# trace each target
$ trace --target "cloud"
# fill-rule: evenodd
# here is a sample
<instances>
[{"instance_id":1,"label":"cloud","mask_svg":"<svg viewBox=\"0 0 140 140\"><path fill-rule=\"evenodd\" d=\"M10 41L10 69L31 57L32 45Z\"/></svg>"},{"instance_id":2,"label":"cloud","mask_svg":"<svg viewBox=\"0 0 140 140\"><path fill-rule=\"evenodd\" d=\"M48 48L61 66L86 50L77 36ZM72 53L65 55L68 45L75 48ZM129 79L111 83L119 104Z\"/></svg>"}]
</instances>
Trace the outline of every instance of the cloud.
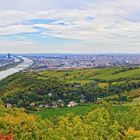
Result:
<instances>
[{"instance_id":1,"label":"cloud","mask_svg":"<svg viewBox=\"0 0 140 140\"><path fill-rule=\"evenodd\" d=\"M32 49L33 50L37 48L35 43L30 41L24 41L26 40L22 41L22 40L17 41L13 40L14 41L8 40L0 40L0 47L1 53L8 53L6 52L16 53L27 52L28 54L28 50L30 53Z\"/></svg>"},{"instance_id":2,"label":"cloud","mask_svg":"<svg viewBox=\"0 0 140 140\"><path fill-rule=\"evenodd\" d=\"M87 3L88 4L96 3L96 1L90 0L86 0L86 3L85 0L75 0L77 1L71 0L50 0L52 1L48 0L25 0L21 2L21 0L19 3L19 0L0 0L1 5L0 9L8 9L12 10L14 9L19 10L34 11L34 10L37 11L43 10L44 11L52 9L69 9L67 10L72 9L82 9L87 7ZM102 0L98 0L100 1Z\"/></svg>"},{"instance_id":3,"label":"cloud","mask_svg":"<svg viewBox=\"0 0 140 140\"><path fill-rule=\"evenodd\" d=\"M88 42L83 45L92 51L97 50L101 50L96 47L100 47L102 48L106 46L112 46L112 49L108 48L108 50L118 50L123 47L127 50L131 50L133 47L137 48L140 44L139 37L140 39L140 4L139 0L135 0L135 2L132 0L113 0L115 1L107 0L76 0L78 1L70 0L55 0L49 1L51 0L29 0L25 0L21 3L16 0L11 0L3 1L5 0L0 0L1 4L4 5L0 9L0 36L19 34L24 34L23 36L19 36L23 39L29 33L38 35L38 40L30 38L30 41L35 42L33 43L39 42L40 38L46 38L50 37L57 38L61 38L69 44L68 38L69 39ZM48 48L44 46L43 48L48 50ZM75 50L80 47L75 46ZM118 46L117 49L113 46ZM123 46L128 46L128 49L125 47ZM83 46L81 41L81 45L78 46ZM9 6L9 8L6 7Z\"/></svg>"},{"instance_id":4,"label":"cloud","mask_svg":"<svg viewBox=\"0 0 140 140\"><path fill-rule=\"evenodd\" d=\"M10 25L12 26L4 27L0 28L0 33L1 37L3 35L11 35L23 33L33 33L38 31L30 26L22 25Z\"/></svg>"}]
</instances>

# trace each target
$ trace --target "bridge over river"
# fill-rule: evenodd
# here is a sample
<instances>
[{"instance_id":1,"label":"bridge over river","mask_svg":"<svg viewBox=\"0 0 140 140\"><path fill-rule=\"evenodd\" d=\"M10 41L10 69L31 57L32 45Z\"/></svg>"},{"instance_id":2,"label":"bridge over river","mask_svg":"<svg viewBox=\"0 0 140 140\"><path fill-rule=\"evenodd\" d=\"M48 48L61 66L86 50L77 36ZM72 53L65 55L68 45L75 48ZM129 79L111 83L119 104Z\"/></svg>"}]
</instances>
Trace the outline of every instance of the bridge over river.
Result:
<instances>
[{"instance_id":1,"label":"bridge over river","mask_svg":"<svg viewBox=\"0 0 140 140\"><path fill-rule=\"evenodd\" d=\"M1 80L7 77L8 76L18 72L27 68L33 64L33 61L31 59L24 57L18 57L24 60L23 61L23 62L15 67L7 69L8 70L0 71L0 80Z\"/></svg>"}]
</instances>

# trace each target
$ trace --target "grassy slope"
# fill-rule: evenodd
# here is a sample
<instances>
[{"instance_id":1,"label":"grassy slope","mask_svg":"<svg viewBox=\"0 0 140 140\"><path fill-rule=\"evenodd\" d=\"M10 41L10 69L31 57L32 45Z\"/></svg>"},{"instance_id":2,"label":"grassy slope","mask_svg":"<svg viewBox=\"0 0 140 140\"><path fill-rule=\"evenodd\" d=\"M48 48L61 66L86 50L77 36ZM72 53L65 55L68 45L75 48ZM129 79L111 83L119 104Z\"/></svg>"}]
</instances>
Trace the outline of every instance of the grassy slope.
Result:
<instances>
[{"instance_id":1,"label":"grassy slope","mask_svg":"<svg viewBox=\"0 0 140 140\"><path fill-rule=\"evenodd\" d=\"M64 80L66 82L73 82L84 83L89 82L96 79L105 80L116 80L116 81L121 78L125 78L127 80L132 79L130 80L136 82L140 80L140 69L129 70L125 72L120 72L116 74L112 74L117 70L124 69L122 68L105 68L103 69L86 69L78 70L62 71L58 71L54 70L50 71L45 71L37 73L29 73L25 74L19 73L11 76L0 82L0 85L5 85L2 89L0 87L0 92L4 90L4 92L8 94L9 92L11 93L15 91L21 90L26 90L29 85L31 84L34 79L34 78L43 79L47 79L52 77L60 80ZM76 107L72 108L62 108L54 110L55 109L51 109L38 112L37 112L34 114L39 115L43 118L50 118L62 115L65 115L69 113L73 113L79 115L81 115L89 111L93 108L97 106L95 105L94 105L88 104L90 105ZM133 89L129 94L129 95L133 95L135 94L139 96L140 96L140 89ZM116 106L115 105L114 110L119 111L127 110L128 107L120 106ZM107 83L102 83L101 81L100 86L107 86ZM139 98L137 98L134 102L137 100L139 101ZM7 82L6 86L4 83Z\"/></svg>"},{"instance_id":2,"label":"grassy slope","mask_svg":"<svg viewBox=\"0 0 140 140\"><path fill-rule=\"evenodd\" d=\"M32 83L34 79L44 79L53 78L65 81L65 82L72 83L74 82L83 83L81 84L89 82L96 80L112 80L119 82L121 81L118 79L122 78L122 80L130 80L136 82L140 81L140 69L138 69L128 70L124 72L120 72L116 74L112 74L117 70L121 70L125 68L123 67L120 68L112 68L94 69L90 69L92 68L86 69L82 69L65 71L51 70L49 70L37 73L18 73L11 76L2 81L0 81L0 94L2 95L3 93L8 94L15 92L17 92L23 90L23 91L27 89ZM103 82L99 82L98 85L102 87L107 86L108 86L108 83L105 81ZM138 97L140 95L139 93ZM137 90L136 92L138 92ZM132 94L134 94L133 92Z\"/></svg>"},{"instance_id":3,"label":"grassy slope","mask_svg":"<svg viewBox=\"0 0 140 140\"><path fill-rule=\"evenodd\" d=\"M67 107L63 108L55 109L47 109L42 111L34 112L32 113L34 114L41 117L43 119L52 119L59 116L64 116L70 114L78 115L82 115L89 112L90 111L98 107L98 105L96 104L89 104L81 106L80 106L68 108ZM122 111L128 111L128 107L126 106L113 106L112 108L115 112Z\"/></svg>"},{"instance_id":4,"label":"grassy slope","mask_svg":"<svg viewBox=\"0 0 140 140\"><path fill-rule=\"evenodd\" d=\"M83 82L88 82L95 79L106 80L116 80L121 78L126 79L140 79L140 69L127 70L126 72L120 72L116 74L112 74L118 69L122 69L120 68L106 68L102 69L85 69L77 70L63 71L59 71L55 70L51 71L47 70L49 71L44 71L39 73L39 78L46 78L51 77L58 78L64 80L73 81L73 82L77 81L78 83L78 81Z\"/></svg>"},{"instance_id":5,"label":"grassy slope","mask_svg":"<svg viewBox=\"0 0 140 140\"><path fill-rule=\"evenodd\" d=\"M129 102L124 105L130 106L137 105L139 104L140 106L140 88L132 90L131 90L128 95L129 97L133 97L134 99L131 101L133 102ZM136 98L134 98L134 97L135 97Z\"/></svg>"},{"instance_id":6,"label":"grassy slope","mask_svg":"<svg viewBox=\"0 0 140 140\"><path fill-rule=\"evenodd\" d=\"M88 112L94 108L95 108L98 106L94 104L87 104L89 105L79 106L68 108L69 107L54 109L48 109L41 111L35 112L34 114L39 116L44 119L49 119L54 118L58 116L64 116L68 114L81 115L86 113L87 112Z\"/></svg>"},{"instance_id":7,"label":"grassy slope","mask_svg":"<svg viewBox=\"0 0 140 140\"><path fill-rule=\"evenodd\" d=\"M127 106L129 106L140 105L140 97L136 97L138 98L134 98L132 102L124 104Z\"/></svg>"},{"instance_id":8,"label":"grassy slope","mask_svg":"<svg viewBox=\"0 0 140 140\"><path fill-rule=\"evenodd\" d=\"M122 68L107 68L103 69L84 69L80 70L62 71L48 71L40 72L39 74L44 77L56 77L63 80L65 79L70 82L80 82L85 83L95 79L106 80L117 80L121 78L126 79L131 79L131 81L136 82L138 82L140 78L140 69L128 70L125 72L120 72L116 74L112 74L117 70L120 69L124 69ZM82 114L87 112L91 110L93 106L89 105L84 106L71 108L65 108L53 110L45 110L37 113L37 115L39 115L43 118L48 118L55 117L61 115L65 115L70 112L73 113L82 115ZM129 94L130 98L132 96L140 96L140 89L133 89ZM125 106L114 106L113 109L117 111L127 111L129 107ZM126 105L133 105L140 101L140 98L135 98L132 103ZM107 83L99 83L99 85L103 86L107 86Z\"/></svg>"}]
</instances>

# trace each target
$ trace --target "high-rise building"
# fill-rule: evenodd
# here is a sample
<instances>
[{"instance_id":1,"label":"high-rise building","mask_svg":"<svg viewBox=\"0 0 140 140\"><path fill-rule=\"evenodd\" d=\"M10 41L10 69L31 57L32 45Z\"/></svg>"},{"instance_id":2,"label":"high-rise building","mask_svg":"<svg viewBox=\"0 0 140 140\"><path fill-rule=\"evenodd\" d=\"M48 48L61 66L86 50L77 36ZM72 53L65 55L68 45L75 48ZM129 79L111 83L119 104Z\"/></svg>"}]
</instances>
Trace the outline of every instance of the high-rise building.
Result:
<instances>
[{"instance_id":1,"label":"high-rise building","mask_svg":"<svg viewBox=\"0 0 140 140\"><path fill-rule=\"evenodd\" d=\"M11 57L10 53L8 53L8 59L12 58Z\"/></svg>"}]
</instances>

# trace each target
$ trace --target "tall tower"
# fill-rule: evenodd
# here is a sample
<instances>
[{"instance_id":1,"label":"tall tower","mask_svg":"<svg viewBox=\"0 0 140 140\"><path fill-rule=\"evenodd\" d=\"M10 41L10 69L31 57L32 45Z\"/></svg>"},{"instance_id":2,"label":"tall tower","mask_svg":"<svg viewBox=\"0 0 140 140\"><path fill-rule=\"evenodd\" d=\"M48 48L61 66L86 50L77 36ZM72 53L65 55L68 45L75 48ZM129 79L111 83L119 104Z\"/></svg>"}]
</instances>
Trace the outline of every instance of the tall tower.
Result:
<instances>
[{"instance_id":1,"label":"tall tower","mask_svg":"<svg viewBox=\"0 0 140 140\"><path fill-rule=\"evenodd\" d=\"M10 53L8 53L8 59L12 58L11 57Z\"/></svg>"}]
</instances>

